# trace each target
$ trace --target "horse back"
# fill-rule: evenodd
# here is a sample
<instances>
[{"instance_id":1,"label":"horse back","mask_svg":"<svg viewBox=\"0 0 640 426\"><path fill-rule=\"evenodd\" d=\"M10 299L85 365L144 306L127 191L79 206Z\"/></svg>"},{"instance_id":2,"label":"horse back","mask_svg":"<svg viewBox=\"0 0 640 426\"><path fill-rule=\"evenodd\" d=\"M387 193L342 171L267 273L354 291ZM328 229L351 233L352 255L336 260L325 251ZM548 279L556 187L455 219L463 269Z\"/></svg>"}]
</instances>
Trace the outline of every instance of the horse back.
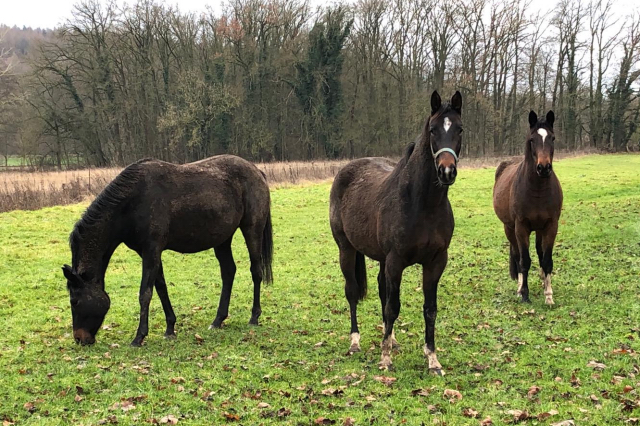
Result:
<instances>
[{"instance_id":1,"label":"horse back","mask_svg":"<svg viewBox=\"0 0 640 426\"><path fill-rule=\"evenodd\" d=\"M248 161L232 156L218 156L182 166L155 160L144 163L144 176L136 194L131 197L128 210L129 220L135 230L134 234L149 240L148 236L158 244L172 250L184 253L197 252L216 246L230 238L243 223L254 223L267 220L270 208L269 190L266 181L258 169ZM138 244L135 240L132 245Z\"/></svg>"},{"instance_id":2,"label":"horse back","mask_svg":"<svg viewBox=\"0 0 640 426\"><path fill-rule=\"evenodd\" d=\"M377 240L378 196L386 179L394 169L395 163L387 158L370 157L352 161L342 168L335 177L331 190L330 201L330 223L334 237L340 245L340 239L345 238L358 251L376 260L382 260L384 255Z\"/></svg>"}]
</instances>

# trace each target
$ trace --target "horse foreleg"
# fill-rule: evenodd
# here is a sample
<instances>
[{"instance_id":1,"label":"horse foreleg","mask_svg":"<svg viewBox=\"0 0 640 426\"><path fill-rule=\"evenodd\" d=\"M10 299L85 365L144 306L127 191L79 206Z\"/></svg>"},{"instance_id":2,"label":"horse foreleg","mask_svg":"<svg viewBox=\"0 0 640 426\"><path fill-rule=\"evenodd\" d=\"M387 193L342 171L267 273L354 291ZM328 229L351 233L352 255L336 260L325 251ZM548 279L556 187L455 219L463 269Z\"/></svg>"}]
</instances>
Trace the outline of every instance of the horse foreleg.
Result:
<instances>
[{"instance_id":1,"label":"horse foreleg","mask_svg":"<svg viewBox=\"0 0 640 426\"><path fill-rule=\"evenodd\" d=\"M542 239L542 232L540 231L536 231L536 241L535 239L536 247L536 251L538 258L540 266L539 273L540 278L544 281L544 272L542 266L543 262L543 258Z\"/></svg>"},{"instance_id":2,"label":"horse foreleg","mask_svg":"<svg viewBox=\"0 0 640 426\"><path fill-rule=\"evenodd\" d=\"M544 287L545 303L549 305L554 305L553 296L553 291L551 285L551 276L553 268L553 261L552 257L553 247L557 233L558 223L557 221L553 221L547 225L542 233L542 240L541 245L543 254L541 262L541 267L544 274Z\"/></svg>"},{"instance_id":3,"label":"horse foreleg","mask_svg":"<svg viewBox=\"0 0 640 426\"><path fill-rule=\"evenodd\" d=\"M143 267L142 277L139 295L140 311L140 315L139 326L135 337L130 346L140 347L144 339L148 334L148 324L149 308L153 293L153 288L157 278L161 259L160 252L150 252L142 255Z\"/></svg>"},{"instance_id":4,"label":"horse foreleg","mask_svg":"<svg viewBox=\"0 0 640 426\"><path fill-rule=\"evenodd\" d=\"M447 264L448 256L446 250L436 256L432 262L427 265L423 265L423 287L424 299L423 312L425 323L425 337L424 354L428 361L429 369L439 375L443 375L441 363L439 363L436 355L435 336L435 324L437 316L437 290L439 281Z\"/></svg>"},{"instance_id":5,"label":"horse foreleg","mask_svg":"<svg viewBox=\"0 0 640 426\"><path fill-rule=\"evenodd\" d=\"M386 257L385 266L386 290L386 300L384 314L384 334L381 346L381 360L379 364L380 369L387 369L392 366L391 355L391 351L393 344L393 325L399 315L401 306L400 299L400 287L404 266L392 253Z\"/></svg>"},{"instance_id":6,"label":"horse foreleg","mask_svg":"<svg viewBox=\"0 0 640 426\"><path fill-rule=\"evenodd\" d=\"M231 250L231 245L232 237L214 249L215 255L219 262L222 281L222 288L220 296L219 304L216 316L209 328L221 328L223 322L228 316L228 312L233 283L236 271L236 267Z\"/></svg>"},{"instance_id":7,"label":"horse foreleg","mask_svg":"<svg viewBox=\"0 0 640 426\"><path fill-rule=\"evenodd\" d=\"M518 293L521 297L523 302L530 302L528 284L528 273L530 268L531 262L529 251L529 243L531 230L522 222L516 222L515 233L519 255Z\"/></svg>"},{"instance_id":8,"label":"horse foreleg","mask_svg":"<svg viewBox=\"0 0 640 426\"><path fill-rule=\"evenodd\" d=\"M167 287L163 272L162 262L159 263L158 275L156 279L155 286L156 290L161 301L164 312L165 313L166 325L165 337L170 338L175 338L175 331L174 329L176 321L176 317L171 304L168 294Z\"/></svg>"}]
</instances>

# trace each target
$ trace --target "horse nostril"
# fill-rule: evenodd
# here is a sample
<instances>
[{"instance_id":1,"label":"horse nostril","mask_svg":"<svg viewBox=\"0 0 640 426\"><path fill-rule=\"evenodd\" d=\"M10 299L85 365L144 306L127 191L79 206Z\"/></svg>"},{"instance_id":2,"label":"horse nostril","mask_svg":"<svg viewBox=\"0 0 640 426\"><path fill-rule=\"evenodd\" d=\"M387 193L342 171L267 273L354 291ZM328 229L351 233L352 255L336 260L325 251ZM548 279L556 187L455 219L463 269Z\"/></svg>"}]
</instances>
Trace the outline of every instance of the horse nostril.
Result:
<instances>
[{"instance_id":1,"label":"horse nostril","mask_svg":"<svg viewBox=\"0 0 640 426\"><path fill-rule=\"evenodd\" d=\"M547 165L547 170L550 172L552 169L552 165L551 163Z\"/></svg>"},{"instance_id":2,"label":"horse nostril","mask_svg":"<svg viewBox=\"0 0 640 426\"><path fill-rule=\"evenodd\" d=\"M537 170L539 173L542 172L543 168L544 167L540 164L537 165Z\"/></svg>"}]
</instances>

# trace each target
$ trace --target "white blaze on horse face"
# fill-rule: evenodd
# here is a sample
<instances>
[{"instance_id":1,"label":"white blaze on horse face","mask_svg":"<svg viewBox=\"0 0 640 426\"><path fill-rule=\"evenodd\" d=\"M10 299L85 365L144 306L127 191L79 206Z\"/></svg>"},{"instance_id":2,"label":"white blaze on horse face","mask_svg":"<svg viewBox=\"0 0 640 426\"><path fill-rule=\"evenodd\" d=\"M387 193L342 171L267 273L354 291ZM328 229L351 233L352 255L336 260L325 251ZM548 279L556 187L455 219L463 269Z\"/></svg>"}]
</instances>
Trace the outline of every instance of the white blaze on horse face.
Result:
<instances>
[{"instance_id":1,"label":"white blaze on horse face","mask_svg":"<svg viewBox=\"0 0 640 426\"><path fill-rule=\"evenodd\" d=\"M546 138L548 134L548 133L545 129L539 128L537 132L542 138L543 146L544 148L544 143Z\"/></svg>"},{"instance_id":2,"label":"white blaze on horse face","mask_svg":"<svg viewBox=\"0 0 640 426\"><path fill-rule=\"evenodd\" d=\"M449 128L450 128L452 123L450 119L447 117L445 117L444 120L444 126L445 133L448 132Z\"/></svg>"}]
</instances>

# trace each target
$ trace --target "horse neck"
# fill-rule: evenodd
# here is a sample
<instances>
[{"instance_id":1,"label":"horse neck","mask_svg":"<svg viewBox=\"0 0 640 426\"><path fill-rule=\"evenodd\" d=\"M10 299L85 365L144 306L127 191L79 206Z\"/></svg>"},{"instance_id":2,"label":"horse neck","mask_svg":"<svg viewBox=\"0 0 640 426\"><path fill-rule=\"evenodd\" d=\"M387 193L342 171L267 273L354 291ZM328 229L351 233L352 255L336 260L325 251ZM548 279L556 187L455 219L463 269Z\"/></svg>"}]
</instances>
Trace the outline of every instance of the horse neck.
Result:
<instances>
[{"instance_id":1,"label":"horse neck","mask_svg":"<svg viewBox=\"0 0 640 426\"><path fill-rule=\"evenodd\" d=\"M448 187L440 184L438 180L436 168L430 145L429 133L426 130L420 137L408 162L406 167L408 182L411 189L410 193L412 204L419 207L423 210L429 208L440 205L447 200L448 191Z\"/></svg>"},{"instance_id":2,"label":"horse neck","mask_svg":"<svg viewBox=\"0 0 640 426\"><path fill-rule=\"evenodd\" d=\"M85 272L89 272L93 274L95 278L94 282L100 283L104 288L104 278L107 267L114 251L121 242L119 225L114 226L113 221L107 217L88 226L86 224L81 241L76 241L77 247L73 248L72 266L77 273L81 274Z\"/></svg>"}]
</instances>

